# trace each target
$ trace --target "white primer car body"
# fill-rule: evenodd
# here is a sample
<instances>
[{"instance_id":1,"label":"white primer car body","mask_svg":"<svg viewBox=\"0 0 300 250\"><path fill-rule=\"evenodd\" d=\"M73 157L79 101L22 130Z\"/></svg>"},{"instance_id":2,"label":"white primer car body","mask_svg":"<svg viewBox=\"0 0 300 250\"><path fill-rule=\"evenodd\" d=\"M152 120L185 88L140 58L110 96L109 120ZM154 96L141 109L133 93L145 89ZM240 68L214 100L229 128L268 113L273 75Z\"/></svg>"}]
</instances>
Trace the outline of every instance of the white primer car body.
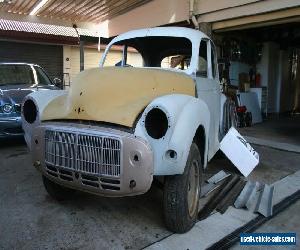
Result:
<instances>
[{"instance_id":1,"label":"white primer car body","mask_svg":"<svg viewBox=\"0 0 300 250\"><path fill-rule=\"evenodd\" d=\"M197 98L188 96L176 95L170 95L158 98L152 101L145 110L135 129L135 135L140 136L149 141L154 152L154 175L171 175L183 173L189 150L191 144L198 128L202 126L205 132L205 140L204 167L206 167L208 162L219 149L220 145L219 131L221 126L221 95L216 53L215 47L211 39L202 32L191 29L175 27L163 27L159 28L154 28L130 31L120 35L111 41L107 47L99 66L103 67L107 55L112 46L121 41L131 39L137 37L148 37L152 36L169 37L184 37L190 40L192 44L192 53L190 65L187 70L177 70L188 75L195 81ZM143 124L145 116L154 107L159 107L169 114L171 126L165 137L158 140L151 138L147 133ZM207 77L201 77L197 76L199 60L200 41L207 42ZM176 150L177 154L177 159L171 159L165 156L168 149ZM211 59L211 51L213 50L215 54L215 58ZM213 67L216 72L213 74Z\"/></svg>"},{"instance_id":2,"label":"white primer car body","mask_svg":"<svg viewBox=\"0 0 300 250\"><path fill-rule=\"evenodd\" d=\"M217 58L215 47L210 38L200 31L178 27L165 27L131 31L114 38L108 45L98 68L86 70L77 75L69 91L56 91L50 96L46 96L42 93L34 93L26 97L22 111L23 125L26 141L32 152L34 165L42 174L45 187L49 194L55 198L60 199L68 195L74 189L105 196L122 196L142 194L149 190L154 177L163 177L164 191L164 211L167 227L174 232L185 232L193 226L197 218L198 207L202 176L202 172L206 167L208 162L220 148L220 137L224 135L221 116L225 98L221 95L218 77ZM113 67L104 67L113 48L122 48L122 59ZM141 54L144 66L134 67L129 66L130 50ZM170 68L161 68L165 60Z\"/></svg>"}]
</instances>

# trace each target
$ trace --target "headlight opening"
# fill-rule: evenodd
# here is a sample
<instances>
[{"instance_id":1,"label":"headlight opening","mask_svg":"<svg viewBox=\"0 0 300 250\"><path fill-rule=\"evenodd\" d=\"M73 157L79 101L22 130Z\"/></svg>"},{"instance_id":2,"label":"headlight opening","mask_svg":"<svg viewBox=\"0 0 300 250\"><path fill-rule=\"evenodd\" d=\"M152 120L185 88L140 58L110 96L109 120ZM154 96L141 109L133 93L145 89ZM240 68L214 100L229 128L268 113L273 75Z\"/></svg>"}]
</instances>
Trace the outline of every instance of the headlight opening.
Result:
<instances>
[{"instance_id":1,"label":"headlight opening","mask_svg":"<svg viewBox=\"0 0 300 250\"><path fill-rule=\"evenodd\" d=\"M31 124L34 123L37 117L37 108L35 104L32 100L29 99L25 101L23 107L23 114L25 121Z\"/></svg>"},{"instance_id":2,"label":"headlight opening","mask_svg":"<svg viewBox=\"0 0 300 250\"><path fill-rule=\"evenodd\" d=\"M168 119L166 114L165 113L165 112L158 108L154 108L148 112L145 118L145 127L148 134L150 136L155 139L159 139L163 137L166 133L168 129L169 125Z\"/></svg>"}]
</instances>

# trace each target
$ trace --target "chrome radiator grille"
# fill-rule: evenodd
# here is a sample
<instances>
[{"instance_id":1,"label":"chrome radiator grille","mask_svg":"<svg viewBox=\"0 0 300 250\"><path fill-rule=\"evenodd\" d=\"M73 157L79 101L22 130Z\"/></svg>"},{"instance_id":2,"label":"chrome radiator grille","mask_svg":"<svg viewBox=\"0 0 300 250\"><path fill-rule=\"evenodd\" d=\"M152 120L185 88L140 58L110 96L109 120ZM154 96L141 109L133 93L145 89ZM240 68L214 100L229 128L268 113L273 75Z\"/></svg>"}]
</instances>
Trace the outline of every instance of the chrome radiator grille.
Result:
<instances>
[{"instance_id":1,"label":"chrome radiator grille","mask_svg":"<svg viewBox=\"0 0 300 250\"><path fill-rule=\"evenodd\" d=\"M105 136L83 134L79 134L71 132L46 130L45 133L45 158L46 164L87 173L117 177L120 175L121 159L121 143L118 139Z\"/></svg>"}]
</instances>

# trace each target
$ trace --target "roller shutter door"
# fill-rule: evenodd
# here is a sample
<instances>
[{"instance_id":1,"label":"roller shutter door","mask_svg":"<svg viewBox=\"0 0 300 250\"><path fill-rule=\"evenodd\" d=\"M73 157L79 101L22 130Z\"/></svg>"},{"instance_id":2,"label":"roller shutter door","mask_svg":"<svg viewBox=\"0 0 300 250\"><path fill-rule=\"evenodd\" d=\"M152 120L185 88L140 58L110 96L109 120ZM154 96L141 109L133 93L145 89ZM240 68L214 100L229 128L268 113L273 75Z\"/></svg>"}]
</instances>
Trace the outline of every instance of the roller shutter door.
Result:
<instances>
[{"instance_id":1,"label":"roller shutter door","mask_svg":"<svg viewBox=\"0 0 300 250\"><path fill-rule=\"evenodd\" d=\"M103 54L104 50L101 50L101 52L94 48L85 48L84 51L84 68L87 69L98 67L99 67L100 60ZM70 76L71 82L73 81L75 76L80 72L80 51L78 47L71 47L70 66L71 70L70 71ZM108 57L106 58L106 62L105 66L114 66L116 62L120 61L122 58L122 51L120 50L111 50ZM128 60L131 62L135 62L132 64L136 65L142 60L141 56L137 53L129 52L128 55Z\"/></svg>"},{"instance_id":2,"label":"roller shutter door","mask_svg":"<svg viewBox=\"0 0 300 250\"><path fill-rule=\"evenodd\" d=\"M63 47L58 45L44 45L40 44L24 43L5 41L0 41L0 62L21 62L32 63L37 64L44 68L52 80L55 76L63 80Z\"/></svg>"}]
</instances>

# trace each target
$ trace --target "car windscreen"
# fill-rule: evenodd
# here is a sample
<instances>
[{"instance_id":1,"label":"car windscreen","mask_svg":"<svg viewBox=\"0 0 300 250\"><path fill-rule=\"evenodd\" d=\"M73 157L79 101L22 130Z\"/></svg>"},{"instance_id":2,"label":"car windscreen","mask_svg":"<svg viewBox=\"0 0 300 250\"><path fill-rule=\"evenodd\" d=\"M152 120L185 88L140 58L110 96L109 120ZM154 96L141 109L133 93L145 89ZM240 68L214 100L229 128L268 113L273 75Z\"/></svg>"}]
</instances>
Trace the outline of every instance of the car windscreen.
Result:
<instances>
[{"instance_id":1,"label":"car windscreen","mask_svg":"<svg viewBox=\"0 0 300 250\"><path fill-rule=\"evenodd\" d=\"M189 39L182 37L147 36L149 37L139 37L123 40L116 43L111 46L106 56L103 66L112 66L135 67L150 67L173 68L184 70L188 68L189 66L192 53L192 44Z\"/></svg>"},{"instance_id":2,"label":"car windscreen","mask_svg":"<svg viewBox=\"0 0 300 250\"><path fill-rule=\"evenodd\" d=\"M37 80L39 85L51 85L52 83L47 75L42 68L35 66L34 68L37 76Z\"/></svg>"},{"instance_id":3,"label":"car windscreen","mask_svg":"<svg viewBox=\"0 0 300 250\"><path fill-rule=\"evenodd\" d=\"M30 66L28 65L20 65L0 64L0 86L11 85L21 85L25 84L28 85L32 85L36 82L34 82L34 77Z\"/></svg>"}]
</instances>

